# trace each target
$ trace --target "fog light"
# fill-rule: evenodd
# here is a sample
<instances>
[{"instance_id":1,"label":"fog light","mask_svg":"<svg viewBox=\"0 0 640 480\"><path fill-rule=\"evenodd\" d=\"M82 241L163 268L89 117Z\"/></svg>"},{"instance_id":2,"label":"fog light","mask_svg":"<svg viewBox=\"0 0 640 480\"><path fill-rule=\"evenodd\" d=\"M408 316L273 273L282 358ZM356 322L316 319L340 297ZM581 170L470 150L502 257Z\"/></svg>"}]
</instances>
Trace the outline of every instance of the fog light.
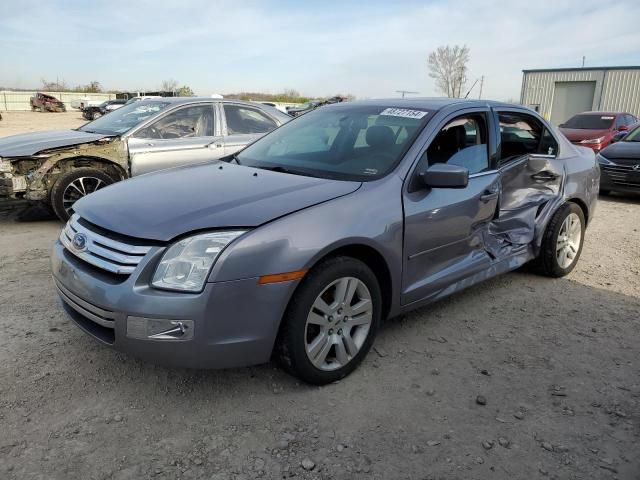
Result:
<instances>
[{"instance_id":1,"label":"fog light","mask_svg":"<svg viewBox=\"0 0 640 480\"><path fill-rule=\"evenodd\" d=\"M194 323L192 320L180 320L156 319L132 316L127 316L127 337L145 340L174 341L185 341L193 339Z\"/></svg>"}]
</instances>

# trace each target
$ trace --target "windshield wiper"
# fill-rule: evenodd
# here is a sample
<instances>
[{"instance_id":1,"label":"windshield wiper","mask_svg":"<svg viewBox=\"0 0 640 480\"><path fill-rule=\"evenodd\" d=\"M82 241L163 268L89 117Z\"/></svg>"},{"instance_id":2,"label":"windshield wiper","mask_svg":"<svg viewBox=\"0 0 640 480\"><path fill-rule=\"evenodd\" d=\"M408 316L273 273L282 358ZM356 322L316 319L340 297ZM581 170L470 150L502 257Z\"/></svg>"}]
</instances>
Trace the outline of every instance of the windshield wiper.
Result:
<instances>
[{"instance_id":1,"label":"windshield wiper","mask_svg":"<svg viewBox=\"0 0 640 480\"><path fill-rule=\"evenodd\" d=\"M292 170L282 166L267 167L265 166L254 166L254 168L257 168L275 172L290 174L304 176L313 176L296 170Z\"/></svg>"}]
</instances>

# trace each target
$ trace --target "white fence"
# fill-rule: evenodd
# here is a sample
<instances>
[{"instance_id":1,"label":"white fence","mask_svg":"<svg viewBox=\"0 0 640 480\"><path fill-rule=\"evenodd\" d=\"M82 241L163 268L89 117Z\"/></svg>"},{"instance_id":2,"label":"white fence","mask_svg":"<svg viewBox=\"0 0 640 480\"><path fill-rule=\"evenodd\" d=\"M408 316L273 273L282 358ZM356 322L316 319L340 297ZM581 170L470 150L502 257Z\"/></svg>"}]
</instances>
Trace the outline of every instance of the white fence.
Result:
<instances>
[{"instance_id":1,"label":"white fence","mask_svg":"<svg viewBox=\"0 0 640 480\"><path fill-rule=\"evenodd\" d=\"M38 92L36 91L0 91L0 111L27 111L31 110L29 99ZM86 99L90 101L96 101L100 102L112 99L115 99L115 94L101 93L64 92L41 92L55 97L63 102L68 110L71 110L71 102L75 100Z\"/></svg>"}]
</instances>

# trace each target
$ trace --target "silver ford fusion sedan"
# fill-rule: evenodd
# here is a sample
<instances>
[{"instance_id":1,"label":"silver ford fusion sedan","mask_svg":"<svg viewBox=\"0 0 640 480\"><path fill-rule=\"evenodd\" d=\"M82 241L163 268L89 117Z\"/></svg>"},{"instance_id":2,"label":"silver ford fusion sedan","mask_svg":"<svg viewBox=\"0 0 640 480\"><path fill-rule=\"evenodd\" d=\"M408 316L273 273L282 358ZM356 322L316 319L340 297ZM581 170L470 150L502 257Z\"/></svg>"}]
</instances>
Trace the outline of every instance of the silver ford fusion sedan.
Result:
<instances>
[{"instance_id":1,"label":"silver ford fusion sedan","mask_svg":"<svg viewBox=\"0 0 640 480\"><path fill-rule=\"evenodd\" d=\"M211 163L156 172L112 185L79 200L52 253L53 276L65 311L78 326L101 343L155 362L197 368L223 368L262 363L275 356L286 369L309 383L324 384L348 375L369 351L382 320L429 303L531 261L542 274L558 278L571 272L580 257L587 223L594 214L600 174L593 151L572 145L552 126L530 109L501 103L447 99L397 99L344 103L324 107L287 123L236 154Z\"/></svg>"}]
</instances>

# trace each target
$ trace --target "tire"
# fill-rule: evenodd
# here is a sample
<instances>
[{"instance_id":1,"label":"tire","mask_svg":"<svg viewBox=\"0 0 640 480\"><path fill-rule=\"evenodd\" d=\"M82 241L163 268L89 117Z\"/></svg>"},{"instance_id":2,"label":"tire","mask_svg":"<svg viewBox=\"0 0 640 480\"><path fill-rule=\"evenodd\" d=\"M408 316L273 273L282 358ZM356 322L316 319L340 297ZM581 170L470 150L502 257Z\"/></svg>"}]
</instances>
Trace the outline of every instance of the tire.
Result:
<instances>
[{"instance_id":1,"label":"tire","mask_svg":"<svg viewBox=\"0 0 640 480\"><path fill-rule=\"evenodd\" d=\"M93 112L91 116L92 117L91 120L94 120L102 116L103 115L99 112Z\"/></svg>"},{"instance_id":2,"label":"tire","mask_svg":"<svg viewBox=\"0 0 640 480\"><path fill-rule=\"evenodd\" d=\"M114 179L103 171L92 167L81 167L61 175L57 180L51 190L50 195L50 200L51 206L56 215L63 221L68 220L73 212L72 206L74 202L84 196L108 185L114 183ZM71 185L75 183L81 190L83 189L87 193L83 194Z\"/></svg>"},{"instance_id":3,"label":"tire","mask_svg":"<svg viewBox=\"0 0 640 480\"><path fill-rule=\"evenodd\" d=\"M276 348L277 358L286 370L309 384L324 385L344 378L358 366L371 348L379 327L382 311L382 296L376 276L365 263L350 257L336 257L327 260L316 266L307 274L298 287L286 310ZM335 296L342 285L347 292L354 291L347 304L337 302ZM318 303L330 308L336 303L336 311L330 316L315 308ZM307 353L308 349L319 353L315 365L311 359L312 353ZM359 305L358 310L351 311L350 307ZM323 322L323 326L319 326L315 321ZM314 350L313 345L323 345ZM370 324L364 324L370 317Z\"/></svg>"},{"instance_id":4,"label":"tire","mask_svg":"<svg viewBox=\"0 0 640 480\"><path fill-rule=\"evenodd\" d=\"M583 247L585 230L585 218L582 210L576 203L566 203L558 209L551 219L546 229L544 234L540 252L535 261L535 265L539 273L547 276L556 278L564 276L570 273L575 267L578 262ZM564 242L566 246L563 251L559 250L559 236L565 233L565 228L571 224L565 223L570 216L572 220L578 219L580 223L579 228L580 236L578 240ZM567 252L566 261L571 260L569 264L560 262L564 258L564 252ZM574 255L570 258L569 259L569 255Z\"/></svg>"}]
</instances>

